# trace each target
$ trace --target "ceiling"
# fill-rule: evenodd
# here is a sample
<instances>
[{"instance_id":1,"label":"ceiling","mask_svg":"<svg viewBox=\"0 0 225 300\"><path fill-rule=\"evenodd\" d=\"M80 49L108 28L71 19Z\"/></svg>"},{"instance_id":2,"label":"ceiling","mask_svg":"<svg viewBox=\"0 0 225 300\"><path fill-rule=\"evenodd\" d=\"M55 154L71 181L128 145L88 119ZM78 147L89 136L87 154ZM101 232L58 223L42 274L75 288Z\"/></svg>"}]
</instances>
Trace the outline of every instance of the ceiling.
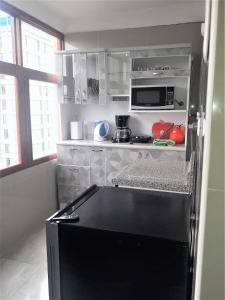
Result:
<instances>
[{"instance_id":1,"label":"ceiling","mask_svg":"<svg viewBox=\"0 0 225 300\"><path fill-rule=\"evenodd\" d=\"M37 18L64 33L91 31L142 27L175 24L182 23L203 21L204 17L204 0L130 0L8 0L7 2L15 6Z\"/></svg>"}]
</instances>

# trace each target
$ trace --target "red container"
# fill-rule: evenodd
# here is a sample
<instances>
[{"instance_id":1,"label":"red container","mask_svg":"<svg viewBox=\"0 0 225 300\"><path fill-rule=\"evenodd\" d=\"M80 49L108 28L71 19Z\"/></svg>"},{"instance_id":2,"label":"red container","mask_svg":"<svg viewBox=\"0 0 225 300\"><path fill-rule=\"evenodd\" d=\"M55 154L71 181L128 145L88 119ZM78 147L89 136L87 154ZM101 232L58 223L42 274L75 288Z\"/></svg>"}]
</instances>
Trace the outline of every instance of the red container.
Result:
<instances>
[{"instance_id":1,"label":"red container","mask_svg":"<svg viewBox=\"0 0 225 300\"><path fill-rule=\"evenodd\" d=\"M176 144L180 144L184 143L185 137L185 128L182 126L173 126L173 128L169 135L169 139L174 141Z\"/></svg>"},{"instance_id":2,"label":"red container","mask_svg":"<svg viewBox=\"0 0 225 300\"><path fill-rule=\"evenodd\" d=\"M152 129L152 135L154 139L168 139L171 131L172 131L173 127L174 127L174 123L166 122L165 122L162 120L160 120L160 121L153 124Z\"/></svg>"}]
</instances>

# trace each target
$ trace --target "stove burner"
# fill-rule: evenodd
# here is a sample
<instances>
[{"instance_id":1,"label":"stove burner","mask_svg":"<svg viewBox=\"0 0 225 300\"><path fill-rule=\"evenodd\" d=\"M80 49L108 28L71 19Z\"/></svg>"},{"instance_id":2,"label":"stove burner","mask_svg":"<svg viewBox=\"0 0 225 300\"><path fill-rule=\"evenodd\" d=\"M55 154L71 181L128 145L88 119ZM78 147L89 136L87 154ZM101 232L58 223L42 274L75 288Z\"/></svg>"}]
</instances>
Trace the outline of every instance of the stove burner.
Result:
<instances>
[{"instance_id":1,"label":"stove burner","mask_svg":"<svg viewBox=\"0 0 225 300\"><path fill-rule=\"evenodd\" d=\"M151 140L151 136L145 135L141 136L137 135L138 136L131 136L130 141L131 144L136 143L149 143Z\"/></svg>"},{"instance_id":2,"label":"stove burner","mask_svg":"<svg viewBox=\"0 0 225 300\"><path fill-rule=\"evenodd\" d=\"M130 144L137 143L150 143L151 141L151 136L145 135L141 136L137 135L138 136L132 136L129 138L125 137L127 138L121 137L115 138L114 136L112 139L112 143L127 143L129 142Z\"/></svg>"}]
</instances>

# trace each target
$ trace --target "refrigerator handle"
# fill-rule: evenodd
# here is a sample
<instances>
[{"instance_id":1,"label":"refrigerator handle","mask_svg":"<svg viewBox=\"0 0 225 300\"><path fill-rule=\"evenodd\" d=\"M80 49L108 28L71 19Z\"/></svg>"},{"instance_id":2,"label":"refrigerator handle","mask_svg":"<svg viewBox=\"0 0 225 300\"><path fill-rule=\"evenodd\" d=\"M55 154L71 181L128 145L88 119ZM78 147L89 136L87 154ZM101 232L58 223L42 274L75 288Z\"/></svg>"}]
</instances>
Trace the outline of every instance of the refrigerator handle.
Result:
<instances>
[{"instance_id":1,"label":"refrigerator handle","mask_svg":"<svg viewBox=\"0 0 225 300\"><path fill-rule=\"evenodd\" d=\"M201 120L200 114L198 111L197 113L197 136L200 136Z\"/></svg>"},{"instance_id":2,"label":"refrigerator handle","mask_svg":"<svg viewBox=\"0 0 225 300\"><path fill-rule=\"evenodd\" d=\"M206 122L205 115L203 112L201 117L201 115L198 111L197 114L197 123L192 125L194 126L192 127L197 127L197 136L199 137L200 135L204 136L205 134L205 130Z\"/></svg>"},{"instance_id":3,"label":"refrigerator handle","mask_svg":"<svg viewBox=\"0 0 225 300\"><path fill-rule=\"evenodd\" d=\"M71 215L62 216L60 217L56 217L52 219L52 222L61 222L59 223L63 222L70 223L75 223L79 222L79 215L75 214L76 215L71 214Z\"/></svg>"}]
</instances>

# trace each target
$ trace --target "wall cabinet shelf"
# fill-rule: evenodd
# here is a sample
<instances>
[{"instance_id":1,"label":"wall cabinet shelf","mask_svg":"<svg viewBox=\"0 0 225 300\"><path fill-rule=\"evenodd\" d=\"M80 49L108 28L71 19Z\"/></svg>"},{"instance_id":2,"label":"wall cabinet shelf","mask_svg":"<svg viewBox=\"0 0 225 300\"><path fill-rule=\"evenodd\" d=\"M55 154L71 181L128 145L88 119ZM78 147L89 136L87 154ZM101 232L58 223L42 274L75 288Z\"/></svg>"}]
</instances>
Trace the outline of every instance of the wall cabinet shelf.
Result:
<instances>
[{"instance_id":1,"label":"wall cabinet shelf","mask_svg":"<svg viewBox=\"0 0 225 300\"><path fill-rule=\"evenodd\" d=\"M166 113L164 114L173 113L188 113L188 111L186 110L131 110L128 112L137 113L158 113L162 114Z\"/></svg>"},{"instance_id":2,"label":"wall cabinet shelf","mask_svg":"<svg viewBox=\"0 0 225 300\"><path fill-rule=\"evenodd\" d=\"M179 77L186 77L190 76L190 72L189 70L179 69L172 69L170 70L158 70L140 71L132 71L131 74L131 79L136 79L141 78L139 79L146 78L160 78Z\"/></svg>"},{"instance_id":3,"label":"wall cabinet shelf","mask_svg":"<svg viewBox=\"0 0 225 300\"><path fill-rule=\"evenodd\" d=\"M161 114L170 113L187 113L189 105L190 86L191 68L192 57L191 55L190 48L184 49L179 47L176 49L153 49L148 51L148 49L131 52L131 87L137 87L145 88L153 86L170 86L174 87L174 110L145 110L147 111L131 109L133 108L130 104L130 112L137 113L163 113ZM186 118L186 125L187 123L187 116ZM159 53L159 56L155 55Z\"/></svg>"}]
</instances>

